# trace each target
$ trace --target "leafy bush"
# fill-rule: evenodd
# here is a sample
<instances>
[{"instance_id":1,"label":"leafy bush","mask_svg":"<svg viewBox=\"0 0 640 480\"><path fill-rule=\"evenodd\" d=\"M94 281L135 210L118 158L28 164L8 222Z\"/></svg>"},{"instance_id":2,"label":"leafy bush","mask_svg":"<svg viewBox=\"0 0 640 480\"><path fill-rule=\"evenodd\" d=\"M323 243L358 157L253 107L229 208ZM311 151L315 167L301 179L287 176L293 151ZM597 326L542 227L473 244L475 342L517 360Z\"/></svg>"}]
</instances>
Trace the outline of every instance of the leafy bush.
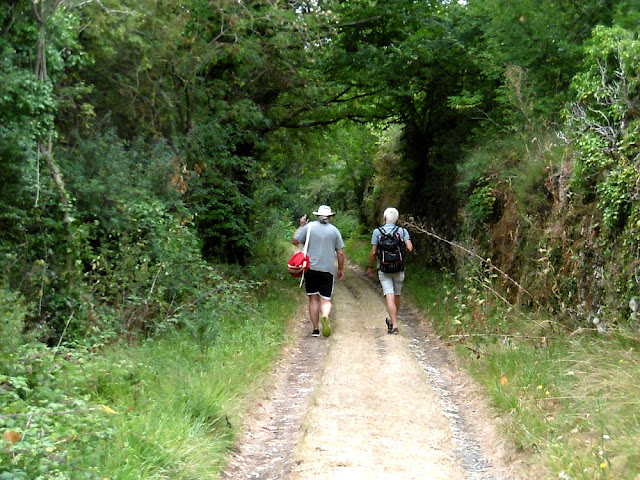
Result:
<instances>
[{"instance_id":1,"label":"leafy bush","mask_svg":"<svg viewBox=\"0 0 640 480\"><path fill-rule=\"evenodd\" d=\"M344 240L345 240L358 233L359 221L358 215L354 212L346 211L345 212L341 212L334 217L332 221L332 224L337 227L341 234Z\"/></svg>"},{"instance_id":2,"label":"leafy bush","mask_svg":"<svg viewBox=\"0 0 640 480\"><path fill-rule=\"evenodd\" d=\"M618 27L609 28L601 26L594 29L592 38L587 48L582 72L575 76L572 83L577 99L566 112L570 131L576 136L579 149L579 154L574 172L574 184L589 193L595 193L606 224L610 227L618 229L624 227L630 215L635 186L638 149L636 141L640 135L640 122L637 111L640 94L640 42L632 32Z\"/></svg>"},{"instance_id":3,"label":"leafy bush","mask_svg":"<svg viewBox=\"0 0 640 480\"><path fill-rule=\"evenodd\" d=\"M299 303L290 301L291 292L272 288L267 296L256 297L244 284L234 288L220 288L184 306L166 326L144 342L120 342L100 348L50 348L34 343L0 355L0 478L29 480L152 477L156 475L191 478L215 478L240 424L240 416L247 404L244 398L260 385L285 339L285 326Z\"/></svg>"},{"instance_id":4,"label":"leafy bush","mask_svg":"<svg viewBox=\"0 0 640 480\"><path fill-rule=\"evenodd\" d=\"M67 173L69 189L73 192L79 226L76 230L79 265L82 277L82 291L74 295L85 300L69 305L49 303L50 315L66 308L67 312L57 325L58 335L71 312L75 312L76 320L70 323L66 340L81 339L101 343L113 332L155 331L156 326L172 316L178 307L193 300L208 284L224 284L219 274L201 258L200 243L192 223L193 217L182 201L186 181L173 150L161 142L148 145L140 139L127 143L118 138L113 130L84 139L75 137L77 144L72 154L68 151L62 161Z\"/></svg>"},{"instance_id":5,"label":"leafy bush","mask_svg":"<svg viewBox=\"0 0 640 480\"><path fill-rule=\"evenodd\" d=\"M259 216L265 220L260 222L254 235L255 239L255 245L247 264L241 271L245 278L260 284L256 287L262 294L272 288L271 280L290 276L284 266L294 249L290 239L298 226L289 220L292 216L287 212L281 212L275 209L265 208Z\"/></svg>"},{"instance_id":6,"label":"leafy bush","mask_svg":"<svg viewBox=\"0 0 640 480\"><path fill-rule=\"evenodd\" d=\"M2 342L0 342L0 358L11 353L15 352L22 343L24 325L24 321L27 313L23 300L20 295L5 288L0 288L0 338L2 338Z\"/></svg>"},{"instance_id":7,"label":"leafy bush","mask_svg":"<svg viewBox=\"0 0 640 480\"><path fill-rule=\"evenodd\" d=\"M79 458L86 454L87 446L98 439L104 439L110 435L108 416L102 408L88 402L87 395L74 389L77 380L84 377L83 366L88 359L87 352L58 350L48 350L42 344L32 343L18 349L9 356L0 357L0 412L0 429L4 434L2 447L0 447L0 462L3 472L0 478L39 480L75 478L94 478L94 473L76 469L75 462L67 462L71 458Z\"/></svg>"},{"instance_id":8,"label":"leafy bush","mask_svg":"<svg viewBox=\"0 0 640 480\"><path fill-rule=\"evenodd\" d=\"M495 211L496 203L496 192L494 187L484 181L479 185L477 186L469 196L466 209L470 216L471 224L479 226L488 221Z\"/></svg>"}]
</instances>

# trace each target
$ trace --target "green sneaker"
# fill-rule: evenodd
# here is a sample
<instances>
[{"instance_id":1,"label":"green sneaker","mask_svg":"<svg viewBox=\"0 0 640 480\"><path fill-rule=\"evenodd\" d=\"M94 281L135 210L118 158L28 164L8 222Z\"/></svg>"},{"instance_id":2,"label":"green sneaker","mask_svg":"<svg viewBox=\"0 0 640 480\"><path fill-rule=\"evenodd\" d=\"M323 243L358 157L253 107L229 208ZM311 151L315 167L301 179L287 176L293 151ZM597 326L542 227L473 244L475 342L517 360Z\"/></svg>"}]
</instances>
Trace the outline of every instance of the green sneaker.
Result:
<instances>
[{"instance_id":1,"label":"green sneaker","mask_svg":"<svg viewBox=\"0 0 640 480\"><path fill-rule=\"evenodd\" d=\"M322 333L324 337L329 337L331 334L331 328L328 317L323 315L324 316L320 316L320 320L322 325Z\"/></svg>"}]
</instances>

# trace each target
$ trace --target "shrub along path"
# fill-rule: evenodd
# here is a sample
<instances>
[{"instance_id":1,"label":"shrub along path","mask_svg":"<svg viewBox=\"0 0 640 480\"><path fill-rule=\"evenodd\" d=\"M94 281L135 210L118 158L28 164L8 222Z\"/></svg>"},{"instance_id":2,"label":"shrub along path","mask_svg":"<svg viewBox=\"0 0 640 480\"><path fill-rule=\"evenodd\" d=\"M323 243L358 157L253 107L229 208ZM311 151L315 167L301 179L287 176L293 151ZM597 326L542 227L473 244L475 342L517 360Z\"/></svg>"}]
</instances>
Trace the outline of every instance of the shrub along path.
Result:
<instances>
[{"instance_id":1,"label":"shrub along path","mask_svg":"<svg viewBox=\"0 0 640 480\"><path fill-rule=\"evenodd\" d=\"M537 478L530 470L523 474L522 462L512 452L508 452L496 431L498 419L492 418L468 376L457 368L447 348L431 333L427 322L414 309L405 307L400 317L400 335L388 335L384 321L385 309L377 283L367 278L355 267L349 267L344 282L337 282L332 323L334 331L330 338L310 338L310 326L303 308L295 321L296 341L286 352L274 375L273 389L256 403L256 408L247 418L244 433L223 474L224 478L287 479L471 479L475 480Z\"/></svg>"}]
</instances>

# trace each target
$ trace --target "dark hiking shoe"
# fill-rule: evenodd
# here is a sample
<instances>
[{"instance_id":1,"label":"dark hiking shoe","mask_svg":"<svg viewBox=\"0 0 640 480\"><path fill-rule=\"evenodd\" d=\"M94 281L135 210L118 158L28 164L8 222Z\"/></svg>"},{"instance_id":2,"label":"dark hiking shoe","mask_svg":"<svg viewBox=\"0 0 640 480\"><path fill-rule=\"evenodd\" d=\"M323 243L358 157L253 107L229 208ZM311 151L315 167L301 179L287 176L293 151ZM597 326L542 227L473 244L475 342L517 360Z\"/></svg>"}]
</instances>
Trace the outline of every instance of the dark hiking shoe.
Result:
<instances>
[{"instance_id":1,"label":"dark hiking shoe","mask_svg":"<svg viewBox=\"0 0 640 480\"><path fill-rule=\"evenodd\" d=\"M312 332L311 336L314 337L319 337L320 333L321 332L317 329L314 329Z\"/></svg>"},{"instance_id":2,"label":"dark hiking shoe","mask_svg":"<svg viewBox=\"0 0 640 480\"><path fill-rule=\"evenodd\" d=\"M387 326L388 330L388 332L389 334L392 329L392 325L389 318L385 318L385 322Z\"/></svg>"},{"instance_id":3,"label":"dark hiking shoe","mask_svg":"<svg viewBox=\"0 0 640 480\"><path fill-rule=\"evenodd\" d=\"M391 334L399 334L399 331L397 327L395 328L393 328L389 329L388 333Z\"/></svg>"}]
</instances>

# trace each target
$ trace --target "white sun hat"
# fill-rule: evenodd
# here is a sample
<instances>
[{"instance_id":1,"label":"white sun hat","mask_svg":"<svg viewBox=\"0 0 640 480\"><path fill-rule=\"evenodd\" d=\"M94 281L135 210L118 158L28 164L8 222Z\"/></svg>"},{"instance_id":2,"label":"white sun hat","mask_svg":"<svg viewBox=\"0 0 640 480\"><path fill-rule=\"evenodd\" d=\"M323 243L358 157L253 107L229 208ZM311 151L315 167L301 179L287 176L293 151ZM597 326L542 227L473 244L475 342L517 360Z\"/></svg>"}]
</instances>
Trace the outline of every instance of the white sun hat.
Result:
<instances>
[{"instance_id":1,"label":"white sun hat","mask_svg":"<svg viewBox=\"0 0 640 480\"><path fill-rule=\"evenodd\" d=\"M331 211L330 207L326 205L320 205L317 212L313 212L314 215L321 216L333 216L335 213Z\"/></svg>"}]
</instances>

